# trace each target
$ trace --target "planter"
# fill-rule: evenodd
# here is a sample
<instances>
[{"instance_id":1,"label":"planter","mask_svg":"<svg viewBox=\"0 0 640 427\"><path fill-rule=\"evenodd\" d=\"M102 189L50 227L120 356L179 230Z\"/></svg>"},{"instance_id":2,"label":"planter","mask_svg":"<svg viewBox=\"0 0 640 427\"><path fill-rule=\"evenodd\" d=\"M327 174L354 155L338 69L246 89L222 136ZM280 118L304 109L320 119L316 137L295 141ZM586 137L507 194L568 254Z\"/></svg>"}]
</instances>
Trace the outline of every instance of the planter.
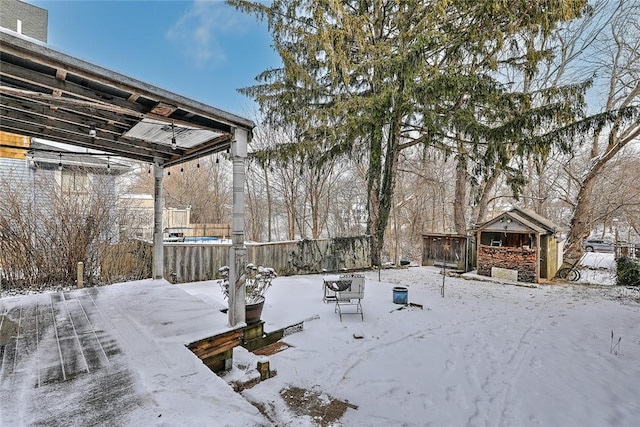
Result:
<instances>
[{"instance_id":1,"label":"planter","mask_svg":"<svg viewBox=\"0 0 640 427\"><path fill-rule=\"evenodd\" d=\"M259 322L261 318L261 314L264 306L265 298L261 296L261 300L259 302L250 304L246 304L245 309L245 320L247 325Z\"/></svg>"}]
</instances>

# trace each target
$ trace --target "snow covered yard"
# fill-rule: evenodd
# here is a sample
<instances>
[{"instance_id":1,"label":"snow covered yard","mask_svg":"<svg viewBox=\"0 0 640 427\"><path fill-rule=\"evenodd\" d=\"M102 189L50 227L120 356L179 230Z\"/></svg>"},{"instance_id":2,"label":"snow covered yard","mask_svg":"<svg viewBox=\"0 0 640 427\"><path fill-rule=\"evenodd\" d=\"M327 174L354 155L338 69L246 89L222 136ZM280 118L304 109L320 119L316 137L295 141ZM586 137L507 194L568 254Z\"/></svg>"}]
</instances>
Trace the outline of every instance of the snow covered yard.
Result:
<instances>
[{"instance_id":1,"label":"snow covered yard","mask_svg":"<svg viewBox=\"0 0 640 427\"><path fill-rule=\"evenodd\" d=\"M583 283L601 285L615 285L616 279L616 262L613 253L590 252L586 252L577 267L579 270L581 278L578 282Z\"/></svg>"},{"instance_id":2,"label":"snow covered yard","mask_svg":"<svg viewBox=\"0 0 640 427\"><path fill-rule=\"evenodd\" d=\"M184 345L225 328L226 317L219 312L225 304L216 281L176 285L150 280L72 291L1 298L0 308L4 321L18 326L28 313L56 319L53 329L0 334L3 347L0 392L0 425L83 425L250 426L263 425L290 426L635 426L640 418L640 404L637 393L640 376L640 305L633 291L612 286L544 285L532 288L445 276L444 298L441 294L442 276L437 268L416 267L367 272L363 321L358 315L338 317L331 302L324 304L321 275L278 277L268 292L263 317L267 333L304 320L304 329L282 339L291 346L270 356L256 356L239 347L234 350L234 368L221 378L210 372ZM278 375L236 394L226 383L255 377L256 361L266 357ZM78 373L64 380L46 381L50 372L59 374L58 363L69 366L66 352L50 351L58 342L76 348L71 360ZM393 304L393 286L408 286L410 302L423 307ZM53 333L77 328L79 318L90 328L65 338ZM90 359L83 351L89 343L98 357Z\"/></svg>"},{"instance_id":3,"label":"snow covered yard","mask_svg":"<svg viewBox=\"0 0 640 427\"><path fill-rule=\"evenodd\" d=\"M368 272L363 321L357 316L344 316L341 323L332 303L322 302L321 275L277 278L269 292L263 316L267 331L306 319L304 331L283 338L292 347L268 357L272 368L277 370L277 376L242 392L247 399L257 404L275 425L301 426L328 425L321 417L300 416L285 401L282 392L292 388L304 389L328 401L332 398L348 402L358 409L348 408L337 425L352 426L465 426L469 425L522 426L635 426L640 418L640 403L637 393L640 376L640 305L623 296L622 288L577 285L543 285L531 288L446 277L445 296L441 298L442 277L437 269L425 267L382 271L380 283L377 272ZM399 310L392 297L392 287L405 284L409 289L409 301L424 306ZM203 283L184 286L204 298L218 298L204 290L211 287ZM238 349L233 356L244 364L251 356ZM244 373L236 367L228 376L240 377Z\"/></svg>"}]
</instances>

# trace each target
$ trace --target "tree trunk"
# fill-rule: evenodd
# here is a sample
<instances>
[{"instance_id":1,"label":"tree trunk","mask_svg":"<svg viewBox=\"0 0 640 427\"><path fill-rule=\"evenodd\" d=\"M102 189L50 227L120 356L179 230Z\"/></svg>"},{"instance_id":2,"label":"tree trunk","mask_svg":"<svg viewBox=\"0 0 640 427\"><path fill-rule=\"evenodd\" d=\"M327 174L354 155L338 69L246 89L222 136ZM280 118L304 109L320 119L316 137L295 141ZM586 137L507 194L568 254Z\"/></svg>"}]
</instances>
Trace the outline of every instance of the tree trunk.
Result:
<instances>
[{"instance_id":1,"label":"tree trunk","mask_svg":"<svg viewBox=\"0 0 640 427\"><path fill-rule=\"evenodd\" d=\"M596 180L597 175L592 171L583 182L579 191L575 208L570 224L570 229L567 238L564 254L567 259L579 259L583 252L582 241L589 236L592 226L592 219L590 213L591 201L593 190Z\"/></svg>"},{"instance_id":2,"label":"tree trunk","mask_svg":"<svg viewBox=\"0 0 640 427\"><path fill-rule=\"evenodd\" d=\"M454 224L455 232L460 235L465 235L467 227L465 215L466 198L467 188L466 184L467 176L467 167L466 158L467 154L462 142L458 142L458 155L456 158L456 172L455 183L454 206Z\"/></svg>"},{"instance_id":3,"label":"tree trunk","mask_svg":"<svg viewBox=\"0 0 640 427\"><path fill-rule=\"evenodd\" d=\"M295 232L296 214L297 210L295 204L295 192L293 184L293 181L290 181L289 196L290 196L287 209L288 215L288 240L295 240Z\"/></svg>"},{"instance_id":4,"label":"tree trunk","mask_svg":"<svg viewBox=\"0 0 640 427\"><path fill-rule=\"evenodd\" d=\"M267 200L267 241L270 242L272 241L272 201L271 190L268 172L268 168L264 167L265 188Z\"/></svg>"},{"instance_id":5,"label":"tree trunk","mask_svg":"<svg viewBox=\"0 0 640 427\"><path fill-rule=\"evenodd\" d=\"M475 223L478 224L482 223L487 220L486 216L487 216L488 205L490 200L490 195L498 180L501 172L501 169L498 165L492 172L491 176L487 179L482 187L481 194L476 206Z\"/></svg>"},{"instance_id":6,"label":"tree trunk","mask_svg":"<svg viewBox=\"0 0 640 427\"><path fill-rule=\"evenodd\" d=\"M367 226L367 232L371 237L371 254L372 264L380 266L381 259L382 237L378 235L379 224L380 220L379 209L380 206L379 199L381 176L382 162L381 156L382 152L382 133L379 126L374 125L371 130L370 153L370 157L368 175L368 210L369 218Z\"/></svg>"},{"instance_id":7,"label":"tree trunk","mask_svg":"<svg viewBox=\"0 0 640 427\"><path fill-rule=\"evenodd\" d=\"M322 187L318 185L311 185L308 191L309 202L311 219L311 234L313 239L318 239L320 234L319 219L320 211L320 203L321 197ZM321 181L321 177L315 171L311 175L311 180L315 180L317 182Z\"/></svg>"}]
</instances>

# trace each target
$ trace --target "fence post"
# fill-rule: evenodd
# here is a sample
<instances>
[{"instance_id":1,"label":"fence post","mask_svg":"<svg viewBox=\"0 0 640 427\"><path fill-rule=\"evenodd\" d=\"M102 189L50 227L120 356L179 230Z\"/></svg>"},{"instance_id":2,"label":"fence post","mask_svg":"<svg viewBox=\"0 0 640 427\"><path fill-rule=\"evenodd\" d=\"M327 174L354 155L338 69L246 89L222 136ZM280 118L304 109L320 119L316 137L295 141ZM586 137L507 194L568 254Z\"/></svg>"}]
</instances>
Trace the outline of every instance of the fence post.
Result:
<instances>
[{"instance_id":1,"label":"fence post","mask_svg":"<svg viewBox=\"0 0 640 427\"><path fill-rule=\"evenodd\" d=\"M77 288L83 288L83 262L78 262L77 265Z\"/></svg>"}]
</instances>

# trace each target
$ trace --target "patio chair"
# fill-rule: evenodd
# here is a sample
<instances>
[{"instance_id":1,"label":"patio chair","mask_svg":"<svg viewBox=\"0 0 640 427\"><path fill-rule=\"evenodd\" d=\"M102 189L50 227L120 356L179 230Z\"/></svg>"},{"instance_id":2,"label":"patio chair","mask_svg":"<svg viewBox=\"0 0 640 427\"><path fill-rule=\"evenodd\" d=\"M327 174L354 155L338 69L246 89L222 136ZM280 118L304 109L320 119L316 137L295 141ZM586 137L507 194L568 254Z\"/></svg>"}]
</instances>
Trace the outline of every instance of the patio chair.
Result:
<instances>
[{"instance_id":1,"label":"patio chair","mask_svg":"<svg viewBox=\"0 0 640 427\"><path fill-rule=\"evenodd\" d=\"M329 279L325 278L324 282L325 292L325 303L327 299L326 294L326 289L334 293L333 297L336 303L334 311L338 313L342 322L342 314L360 314L363 321L363 310L361 301L364 297L365 285L365 276L362 274L342 274L337 277ZM351 311L343 312L343 308L347 306L351 306L355 307L355 311Z\"/></svg>"}]
</instances>

